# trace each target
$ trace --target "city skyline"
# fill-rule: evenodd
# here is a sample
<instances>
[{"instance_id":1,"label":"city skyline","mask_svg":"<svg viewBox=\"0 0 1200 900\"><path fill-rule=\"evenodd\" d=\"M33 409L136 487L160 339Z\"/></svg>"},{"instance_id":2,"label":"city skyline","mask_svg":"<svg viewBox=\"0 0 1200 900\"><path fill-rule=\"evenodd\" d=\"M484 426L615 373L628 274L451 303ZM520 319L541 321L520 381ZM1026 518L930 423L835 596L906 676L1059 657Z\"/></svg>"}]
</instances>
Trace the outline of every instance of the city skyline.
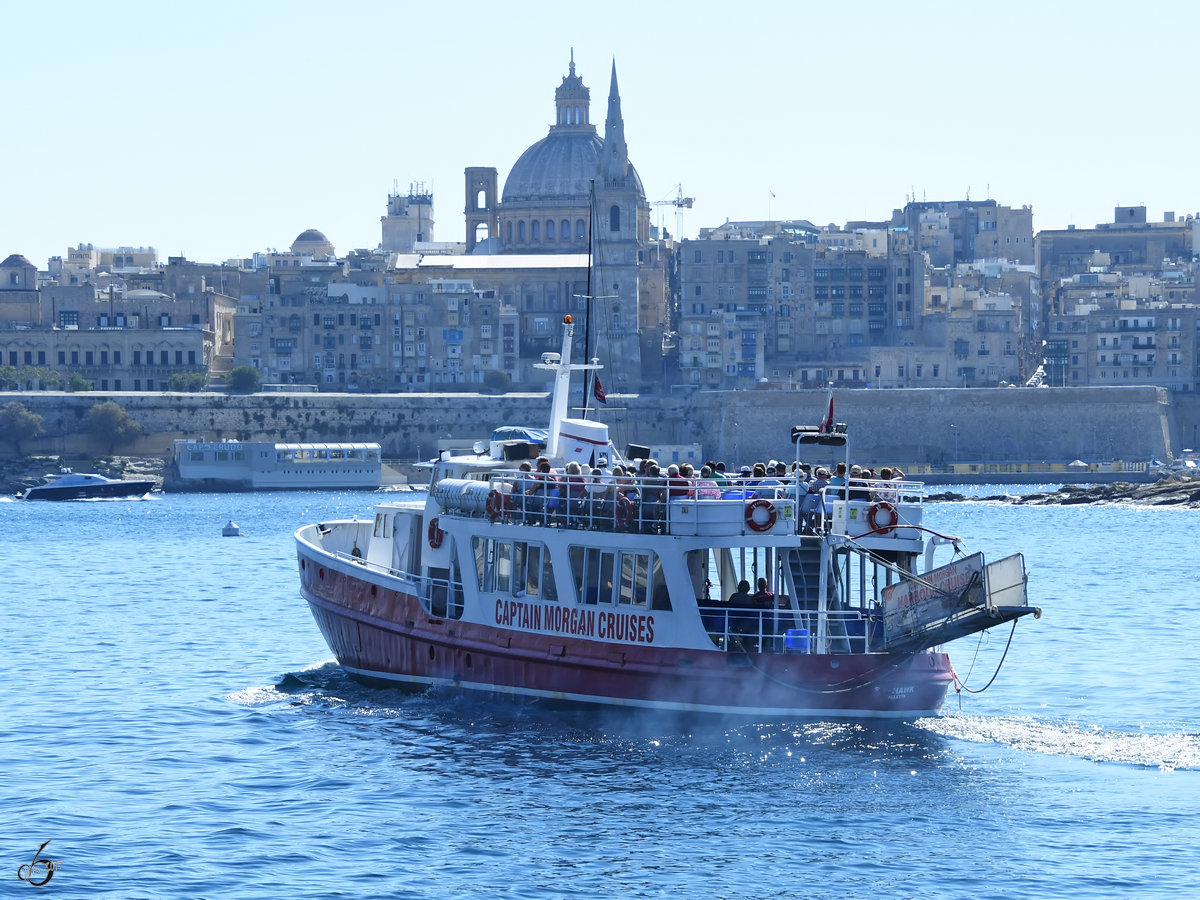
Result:
<instances>
[{"instance_id":1,"label":"city skyline","mask_svg":"<svg viewBox=\"0 0 1200 900\"><path fill-rule=\"evenodd\" d=\"M748 17L721 5L692 5L684 19L677 9L615 5L603 17L564 16L556 5L535 3L509 15L493 7L414 10L377 2L351 3L331 19L317 4L263 2L243 9L220 1L201 10L134 3L7 10L10 33L23 36L0 63L9 87L6 204L0 220L0 256L20 252L39 267L76 244L154 246L162 259L176 254L208 263L287 246L306 228L320 228L340 253L377 247L388 193L419 182L434 193L437 241L463 240L463 169L495 165L502 183L522 150L545 135L553 117L553 94L573 55L596 110L601 109L615 59L630 151L651 202L671 200L679 187L696 205L682 216L682 237L730 219L798 218L819 225L885 217L908 200L996 199L1000 204L1033 207L1036 231L1108 222L1116 205L1147 205L1150 221L1200 210L1200 189L1186 162L1198 128L1185 103L1190 41L1200 14L1181 2L1132 11L1119 4L1006 5L1003 20L966 6L937 2L902 10L873 2L847 10L767 5ZM655 206L651 220L676 233L676 210Z\"/></svg>"}]
</instances>

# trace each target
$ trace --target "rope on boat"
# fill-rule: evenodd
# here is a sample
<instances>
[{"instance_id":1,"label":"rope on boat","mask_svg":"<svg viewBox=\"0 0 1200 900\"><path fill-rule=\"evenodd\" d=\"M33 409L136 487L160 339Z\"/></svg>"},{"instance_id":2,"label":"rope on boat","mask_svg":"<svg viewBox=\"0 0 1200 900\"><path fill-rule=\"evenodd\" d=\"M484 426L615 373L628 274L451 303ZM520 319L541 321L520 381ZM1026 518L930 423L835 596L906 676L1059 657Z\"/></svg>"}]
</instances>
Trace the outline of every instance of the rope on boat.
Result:
<instances>
[{"instance_id":1,"label":"rope on boat","mask_svg":"<svg viewBox=\"0 0 1200 900\"><path fill-rule=\"evenodd\" d=\"M1014 636L1017 623L1017 619L1013 619L1009 637L1000 660L997 665L995 672L984 686L978 689L969 688L966 684L965 680L961 680L951 664L951 671L954 681L955 691L960 694L960 707L961 705L961 690L973 694L980 694L987 690L994 682L998 676L1005 661ZM967 677L969 678L973 670L983 639L984 632L982 632Z\"/></svg>"}]
</instances>

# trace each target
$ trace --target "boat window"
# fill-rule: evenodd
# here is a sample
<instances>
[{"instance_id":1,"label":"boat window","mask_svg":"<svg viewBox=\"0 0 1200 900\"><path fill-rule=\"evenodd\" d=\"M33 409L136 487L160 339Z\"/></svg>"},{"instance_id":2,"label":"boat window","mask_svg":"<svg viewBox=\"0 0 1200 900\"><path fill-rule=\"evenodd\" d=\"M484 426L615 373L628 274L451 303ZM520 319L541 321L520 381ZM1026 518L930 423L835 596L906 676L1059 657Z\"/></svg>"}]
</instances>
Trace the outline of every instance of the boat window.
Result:
<instances>
[{"instance_id":1,"label":"boat window","mask_svg":"<svg viewBox=\"0 0 1200 900\"><path fill-rule=\"evenodd\" d=\"M493 559L493 588L499 592L509 592L511 588L512 562L512 545L506 542L498 542L495 547L495 551Z\"/></svg>"},{"instance_id":2,"label":"boat window","mask_svg":"<svg viewBox=\"0 0 1200 900\"><path fill-rule=\"evenodd\" d=\"M618 604L647 607L651 597L655 598L654 609L670 609L660 563L652 553L606 551L580 546L571 546L568 551L577 595L577 602L588 604Z\"/></svg>"},{"instance_id":3,"label":"boat window","mask_svg":"<svg viewBox=\"0 0 1200 900\"><path fill-rule=\"evenodd\" d=\"M777 568L781 560L773 548L760 546L716 548L710 551L692 551L699 556L694 561L689 553L689 568L698 600L727 601L730 596L737 591L739 582L745 579L754 593L759 577L767 578L770 590L779 594L781 584Z\"/></svg>"},{"instance_id":4,"label":"boat window","mask_svg":"<svg viewBox=\"0 0 1200 900\"><path fill-rule=\"evenodd\" d=\"M635 553L623 552L621 556L620 577L620 588L617 602L624 605L648 606L648 596L651 555L647 553Z\"/></svg>"},{"instance_id":5,"label":"boat window","mask_svg":"<svg viewBox=\"0 0 1200 900\"><path fill-rule=\"evenodd\" d=\"M500 541L478 537L473 539L473 545L478 583L481 591L496 591L518 596L540 597L549 601L557 600L548 558L543 544L535 543Z\"/></svg>"},{"instance_id":6,"label":"boat window","mask_svg":"<svg viewBox=\"0 0 1200 900\"><path fill-rule=\"evenodd\" d=\"M650 576L651 594L651 604L653 610L671 610L672 608L660 559L652 554L652 560Z\"/></svg>"},{"instance_id":7,"label":"boat window","mask_svg":"<svg viewBox=\"0 0 1200 900\"><path fill-rule=\"evenodd\" d=\"M485 590L487 567L487 563L490 556L490 541L481 537L476 537L472 540L479 591Z\"/></svg>"},{"instance_id":8,"label":"boat window","mask_svg":"<svg viewBox=\"0 0 1200 900\"><path fill-rule=\"evenodd\" d=\"M374 533L374 537L378 537L387 538L391 536L392 530L392 520L384 513L377 513L375 518Z\"/></svg>"}]
</instances>

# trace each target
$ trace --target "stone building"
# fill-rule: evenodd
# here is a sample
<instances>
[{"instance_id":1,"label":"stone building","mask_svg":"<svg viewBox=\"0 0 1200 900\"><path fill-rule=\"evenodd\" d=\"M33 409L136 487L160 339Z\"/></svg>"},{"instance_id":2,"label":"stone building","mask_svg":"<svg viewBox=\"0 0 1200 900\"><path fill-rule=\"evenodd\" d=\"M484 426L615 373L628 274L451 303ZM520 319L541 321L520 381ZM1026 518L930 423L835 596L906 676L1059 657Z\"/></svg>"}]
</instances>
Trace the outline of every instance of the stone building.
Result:
<instances>
[{"instance_id":1,"label":"stone building","mask_svg":"<svg viewBox=\"0 0 1200 900\"><path fill-rule=\"evenodd\" d=\"M1053 312L1066 314L1070 311L1058 289L1072 276L1093 271L1097 265L1118 268L1133 266L1159 268L1164 261L1191 260L1196 254L1195 246L1200 227L1200 220L1192 216L1177 218L1173 212L1164 213L1163 222L1148 222L1146 206L1115 207L1113 223L1101 223L1090 229L1043 230L1038 233L1036 241L1036 262L1045 294ZM1097 261L1096 255L1101 253L1104 259Z\"/></svg>"},{"instance_id":2,"label":"stone building","mask_svg":"<svg viewBox=\"0 0 1200 900\"><path fill-rule=\"evenodd\" d=\"M0 365L8 366L11 378L26 387L45 387L53 381L63 383L74 374L82 377L101 390L168 390L173 375L195 375L207 380L213 361L232 354L234 299L209 288L180 298L155 291L110 283L103 290L91 283L38 285L36 268L16 253L0 263Z\"/></svg>"},{"instance_id":3,"label":"stone building","mask_svg":"<svg viewBox=\"0 0 1200 900\"><path fill-rule=\"evenodd\" d=\"M1185 393L1197 391L1200 360L1197 349L1200 308L1193 304L1172 304L1127 298L1100 305L1077 305L1071 314L1054 316L1047 341L1046 381L1052 386L1095 386L1154 385Z\"/></svg>"},{"instance_id":4,"label":"stone building","mask_svg":"<svg viewBox=\"0 0 1200 900\"><path fill-rule=\"evenodd\" d=\"M919 253L876 255L875 249L842 249L809 226L739 223L738 227L702 231L702 239L682 242L680 253L680 298L678 312L678 355L683 383L712 388L744 388L772 381L816 387L831 380L844 385L867 386L871 348L912 341L919 317L925 258Z\"/></svg>"},{"instance_id":5,"label":"stone building","mask_svg":"<svg viewBox=\"0 0 1200 900\"><path fill-rule=\"evenodd\" d=\"M1024 206L1018 209L1000 205L995 200L973 201L966 199L960 201L910 202L902 209L895 210L890 224L893 228L903 228L911 238L914 249L927 253L931 266L938 267L990 259L1006 259L1021 265L1033 265L1035 254L1031 206Z\"/></svg>"}]
</instances>

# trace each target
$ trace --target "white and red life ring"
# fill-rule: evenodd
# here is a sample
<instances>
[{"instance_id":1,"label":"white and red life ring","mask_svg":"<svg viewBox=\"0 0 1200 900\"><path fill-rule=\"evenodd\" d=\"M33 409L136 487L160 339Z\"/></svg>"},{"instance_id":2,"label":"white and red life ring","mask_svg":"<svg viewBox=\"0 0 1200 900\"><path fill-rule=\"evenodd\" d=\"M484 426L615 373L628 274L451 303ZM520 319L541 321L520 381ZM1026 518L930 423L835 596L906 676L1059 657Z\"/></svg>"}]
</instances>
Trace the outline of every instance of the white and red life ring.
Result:
<instances>
[{"instance_id":1,"label":"white and red life ring","mask_svg":"<svg viewBox=\"0 0 1200 900\"><path fill-rule=\"evenodd\" d=\"M754 532L761 533L769 531L777 521L777 512L773 503L765 498L757 498L747 504L745 511L745 523ZM760 518L758 513L765 510L765 518Z\"/></svg>"},{"instance_id":2,"label":"white and red life ring","mask_svg":"<svg viewBox=\"0 0 1200 900\"><path fill-rule=\"evenodd\" d=\"M895 529L899 521L897 510L893 504L884 499L873 504L868 511L868 522L873 532L888 534ZM888 515L888 521L881 525L879 519L881 513Z\"/></svg>"},{"instance_id":3,"label":"white and red life ring","mask_svg":"<svg viewBox=\"0 0 1200 900\"><path fill-rule=\"evenodd\" d=\"M494 522L501 516L505 509L505 497L499 490L493 489L488 494L486 499L485 510L488 519Z\"/></svg>"}]
</instances>

